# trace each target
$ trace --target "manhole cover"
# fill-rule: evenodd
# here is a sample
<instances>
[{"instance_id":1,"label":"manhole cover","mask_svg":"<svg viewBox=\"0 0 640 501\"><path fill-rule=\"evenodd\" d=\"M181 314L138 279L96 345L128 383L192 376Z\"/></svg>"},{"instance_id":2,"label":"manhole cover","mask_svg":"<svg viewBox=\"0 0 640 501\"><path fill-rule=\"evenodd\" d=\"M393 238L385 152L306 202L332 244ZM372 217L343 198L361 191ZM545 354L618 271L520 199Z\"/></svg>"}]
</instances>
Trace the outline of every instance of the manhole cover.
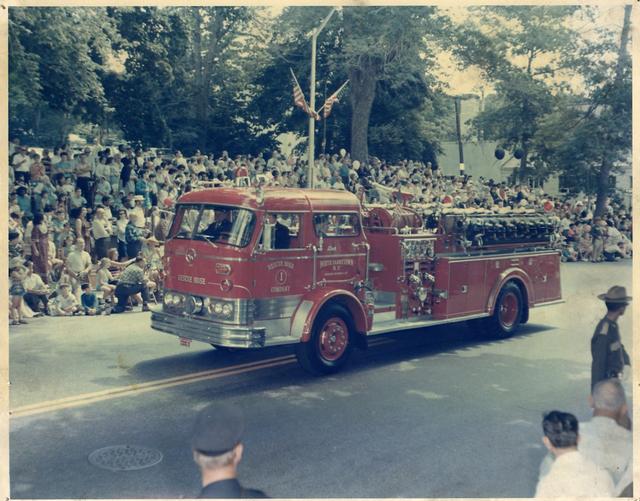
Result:
<instances>
[{"instance_id":1,"label":"manhole cover","mask_svg":"<svg viewBox=\"0 0 640 501\"><path fill-rule=\"evenodd\" d=\"M156 465L164 458L160 451L141 446L129 445L117 445L99 449L91 453L88 457L89 462L97 467L113 471L122 471L144 469Z\"/></svg>"}]
</instances>

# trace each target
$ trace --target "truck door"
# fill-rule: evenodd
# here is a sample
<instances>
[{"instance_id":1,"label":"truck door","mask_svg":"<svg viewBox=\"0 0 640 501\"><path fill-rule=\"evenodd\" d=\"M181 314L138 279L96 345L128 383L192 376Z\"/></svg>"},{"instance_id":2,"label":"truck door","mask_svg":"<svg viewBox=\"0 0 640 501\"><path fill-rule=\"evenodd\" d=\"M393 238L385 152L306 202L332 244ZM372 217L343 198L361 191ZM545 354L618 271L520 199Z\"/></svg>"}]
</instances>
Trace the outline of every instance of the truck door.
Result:
<instances>
[{"instance_id":1,"label":"truck door","mask_svg":"<svg viewBox=\"0 0 640 501\"><path fill-rule=\"evenodd\" d=\"M267 298L300 296L311 287L312 276L313 256L304 240L307 232L303 231L305 220L303 213L287 212L265 212L262 234L258 242L259 253L256 258L256 278L255 289L257 297Z\"/></svg>"},{"instance_id":2,"label":"truck door","mask_svg":"<svg viewBox=\"0 0 640 501\"><path fill-rule=\"evenodd\" d=\"M331 286L348 288L365 279L368 256L368 247L360 223L360 215L355 212L342 212L338 213L315 213L313 218L316 241L315 277L317 286Z\"/></svg>"}]
</instances>

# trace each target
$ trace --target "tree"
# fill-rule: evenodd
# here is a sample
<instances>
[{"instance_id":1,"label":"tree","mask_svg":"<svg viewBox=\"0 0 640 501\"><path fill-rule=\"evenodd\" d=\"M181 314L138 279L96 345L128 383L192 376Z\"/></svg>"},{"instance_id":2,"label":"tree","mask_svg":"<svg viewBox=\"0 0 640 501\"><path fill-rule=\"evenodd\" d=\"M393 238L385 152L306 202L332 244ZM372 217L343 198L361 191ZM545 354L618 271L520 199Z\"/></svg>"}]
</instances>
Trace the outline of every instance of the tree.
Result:
<instances>
[{"instance_id":1,"label":"tree","mask_svg":"<svg viewBox=\"0 0 640 501\"><path fill-rule=\"evenodd\" d=\"M571 61L573 67L584 80L582 95L566 97L562 106L542 123L540 140L545 146L540 152L549 163L555 164L562 174L565 185L596 196L595 216L601 216L605 210L606 199L611 193L610 175L616 172L616 165L628 163L631 149L631 116L632 110L631 61L628 53L630 22L630 5L625 8L622 30L618 33L609 29L602 29L597 40L582 40Z\"/></svg>"},{"instance_id":2,"label":"tree","mask_svg":"<svg viewBox=\"0 0 640 501\"><path fill-rule=\"evenodd\" d=\"M433 61L433 46L446 30L446 20L438 17L433 7L346 7L334 15L318 37L317 54L317 96L324 97L324 86L329 94L349 78L350 82L343 100L350 103L350 117L344 119L345 107L335 108L327 127L328 143L342 147L350 142L352 158L368 160L370 144L376 153L386 158L385 142L394 149L393 156L404 157L436 150L438 137L427 125L421 112L439 112L442 108L428 103L436 93L437 83L429 72ZM274 25L274 35L269 45L268 59L258 81L265 94L256 101L276 131L292 129L304 134L308 117L293 108L289 68L293 69L306 95L309 84L310 45L308 35L329 12L329 8L294 8L285 9ZM426 120L436 117L427 115Z\"/></svg>"},{"instance_id":3,"label":"tree","mask_svg":"<svg viewBox=\"0 0 640 501\"><path fill-rule=\"evenodd\" d=\"M498 140L513 151L520 150L521 155L519 168L515 173L515 178L525 178L530 164L540 160L534 147L542 119L556 108L557 94L563 90L564 84L552 78L567 67L567 55L572 54L576 33L564 23L578 8L573 6L562 6L520 7L511 6L507 7L483 7L472 9L473 13L455 33L453 51L465 65L478 65L487 80L494 83L498 99L476 118L475 125L487 139Z\"/></svg>"},{"instance_id":4,"label":"tree","mask_svg":"<svg viewBox=\"0 0 640 501\"><path fill-rule=\"evenodd\" d=\"M11 7L9 14L9 77L10 127L12 131L29 131L32 139L40 137L40 123L43 118L50 115L56 115L65 122L58 128L59 134L58 141L64 141L71 125L78 120L94 120L101 115L107 106L100 75L111 52L111 42L115 36L104 9L40 8L21 8Z\"/></svg>"}]
</instances>

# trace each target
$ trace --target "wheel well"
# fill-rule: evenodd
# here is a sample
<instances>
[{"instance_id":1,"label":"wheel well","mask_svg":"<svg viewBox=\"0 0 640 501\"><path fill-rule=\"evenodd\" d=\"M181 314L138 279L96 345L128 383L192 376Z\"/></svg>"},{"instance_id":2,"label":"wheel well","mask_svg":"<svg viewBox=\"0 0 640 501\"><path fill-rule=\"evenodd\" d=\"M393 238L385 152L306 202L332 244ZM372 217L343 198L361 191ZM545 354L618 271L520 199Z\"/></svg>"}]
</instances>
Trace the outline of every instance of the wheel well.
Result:
<instances>
[{"instance_id":1,"label":"wheel well","mask_svg":"<svg viewBox=\"0 0 640 501\"><path fill-rule=\"evenodd\" d=\"M331 305L337 305L347 309L351 316L355 330L357 334L364 333L367 331L366 320L362 314L361 308L360 304L352 298L346 295L339 295L331 298L322 305L316 317L327 307Z\"/></svg>"}]
</instances>

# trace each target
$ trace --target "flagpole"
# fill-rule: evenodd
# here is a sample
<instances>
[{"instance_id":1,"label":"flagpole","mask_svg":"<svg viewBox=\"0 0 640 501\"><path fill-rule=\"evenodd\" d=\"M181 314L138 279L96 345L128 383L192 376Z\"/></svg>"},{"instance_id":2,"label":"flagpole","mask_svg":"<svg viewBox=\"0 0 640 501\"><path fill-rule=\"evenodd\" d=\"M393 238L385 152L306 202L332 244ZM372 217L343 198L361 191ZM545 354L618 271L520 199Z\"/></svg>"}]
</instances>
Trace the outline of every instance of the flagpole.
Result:
<instances>
[{"instance_id":1,"label":"flagpole","mask_svg":"<svg viewBox=\"0 0 640 501\"><path fill-rule=\"evenodd\" d=\"M319 27L313 30L312 35L311 73L310 84L310 99L309 106L311 111L309 119L308 157L308 175L307 186L314 189L314 165L315 131L315 119L314 115L315 107L315 95L316 73L316 53L317 37L333 15L338 10L334 7L326 18L322 22Z\"/></svg>"},{"instance_id":2,"label":"flagpole","mask_svg":"<svg viewBox=\"0 0 640 501\"><path fill-rule=\"evenodd\" d=\"M327 122L326 117L323 124L323 134L322 149L323 155L326 155L326 138L327 126ZM326 103L327 95L327 88L326 79L325 77L324 84L324 99ZM324 103L323 106L324 108Z\"/></svg>"}]
</instances>

